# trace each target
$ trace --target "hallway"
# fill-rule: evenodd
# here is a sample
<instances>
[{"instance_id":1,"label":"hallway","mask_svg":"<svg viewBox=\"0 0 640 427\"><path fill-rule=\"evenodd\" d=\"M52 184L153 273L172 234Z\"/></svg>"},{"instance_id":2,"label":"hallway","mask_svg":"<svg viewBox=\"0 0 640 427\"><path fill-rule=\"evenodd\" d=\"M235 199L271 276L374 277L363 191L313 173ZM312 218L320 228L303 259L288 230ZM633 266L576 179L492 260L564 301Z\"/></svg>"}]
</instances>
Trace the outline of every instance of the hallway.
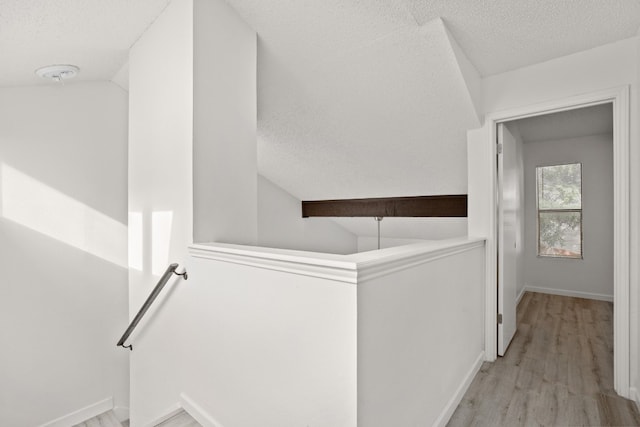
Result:
<instances>
[{"instance_id":1,"label":"hallway","mask_svg":"<svg viewBox=\"0 0 640 427\"><path fill-rule=\"evenodd\" d=\"M617 396L613 387L613 304L608 302L526 292L518 306L517 317L517 332L505 356L492 363L484 364L449 422L449 426L506 426L529 425L561 426L570 425L613 425L640 426L640 414L633 402Z\"/></svg>"}]
</instances>

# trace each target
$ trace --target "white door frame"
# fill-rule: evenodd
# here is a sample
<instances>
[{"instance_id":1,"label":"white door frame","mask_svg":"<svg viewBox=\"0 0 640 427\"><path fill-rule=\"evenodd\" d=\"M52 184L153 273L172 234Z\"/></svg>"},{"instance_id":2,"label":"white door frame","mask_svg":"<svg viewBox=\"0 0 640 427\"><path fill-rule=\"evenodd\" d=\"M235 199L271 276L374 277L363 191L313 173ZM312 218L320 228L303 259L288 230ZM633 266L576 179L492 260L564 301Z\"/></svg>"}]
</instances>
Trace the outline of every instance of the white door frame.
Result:
<instances>
[{"instance_id":1,"label":"white door frame","mask_svg":"<svg viewBox=\"0 0 640 427\"><path fill-rule=\"evenodd\" d=\"M630 191L629 96L629 85L606 90L487 114L485 118L484 133L487 145L483 151L489 150L489 156L491 163L488 186L491 190L487 195L490 208L488 214L489 225L488 229L485 301L485 353L487 361L494 361L497 357L497 309L496 294L497 272L497 253L495 249L497 240L497 212L496 127L498 123L601 104L612 103L613 109L614 237L614 386L617 393L626 398L630 398L630 275L630 212L629 195Z\"/></svg>"}]
</instances>

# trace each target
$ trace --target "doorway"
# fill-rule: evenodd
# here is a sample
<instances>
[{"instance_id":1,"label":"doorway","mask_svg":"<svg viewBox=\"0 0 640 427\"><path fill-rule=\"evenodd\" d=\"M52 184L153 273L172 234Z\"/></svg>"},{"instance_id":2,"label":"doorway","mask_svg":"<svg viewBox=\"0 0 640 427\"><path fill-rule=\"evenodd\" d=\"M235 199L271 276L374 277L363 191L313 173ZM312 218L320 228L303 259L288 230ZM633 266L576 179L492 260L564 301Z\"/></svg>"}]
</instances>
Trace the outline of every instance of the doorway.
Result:
<instances>
[{"instance_id":1,"label":"doorway","mask_svg":"<svg viewBox=\"0 0 640 427\"><path fill-rule=\"evenodd\" d=\"M497 123L498 147L497 151L498 205L497 245L498 251L498 356L504 356L516 330L517 307L525 292L539 293L613 302L613 114L611 102L597 105Z\"/></svg>"},{"instance_id":2,"label":"doorway","mask_svg":"<svg viewBox=\"0 0 640 427\"><path fill-rule=\"evenodd\" d=\"M613 112L613 202L614 208L613 247L614 353L614 386L617 393L626 398L630 398L629 379L629 328L629 295L630 291L629 270L629 186L629 86L624 86L598 92L487 114L483 128L468 131L468 145L469 165L469 236L486 236L486 251L487 255L485 285L485 354L487 362L497 359L497 340L498 302L496 296L496 285L498 281L497 244L498 213L497 204L497 173L496 160L497 152L496 135L498 123L590 106L611 103Z\"/></svg>"}]
</instances>

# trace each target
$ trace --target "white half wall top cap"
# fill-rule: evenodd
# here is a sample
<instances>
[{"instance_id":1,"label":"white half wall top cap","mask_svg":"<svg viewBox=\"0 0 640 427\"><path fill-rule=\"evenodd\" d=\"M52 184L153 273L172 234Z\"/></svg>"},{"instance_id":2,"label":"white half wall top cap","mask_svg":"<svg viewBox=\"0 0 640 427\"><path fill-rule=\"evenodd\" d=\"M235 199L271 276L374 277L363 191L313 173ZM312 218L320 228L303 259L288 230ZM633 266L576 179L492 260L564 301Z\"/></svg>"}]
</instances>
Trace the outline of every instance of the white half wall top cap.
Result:
<instances>
[{"instance_id":1,"label":"white half wall top cap","mask_svg":"<svg viewBox=\"0 0 640 427\"><path fill-rule=\"evenodd\" d=\"M43 67L36 70L35 73L39 76L46 79L50 79L57 82L75 77L80 70L77 66L65 64L59 65L52 65Z\"/></svg>"}]
</instances>

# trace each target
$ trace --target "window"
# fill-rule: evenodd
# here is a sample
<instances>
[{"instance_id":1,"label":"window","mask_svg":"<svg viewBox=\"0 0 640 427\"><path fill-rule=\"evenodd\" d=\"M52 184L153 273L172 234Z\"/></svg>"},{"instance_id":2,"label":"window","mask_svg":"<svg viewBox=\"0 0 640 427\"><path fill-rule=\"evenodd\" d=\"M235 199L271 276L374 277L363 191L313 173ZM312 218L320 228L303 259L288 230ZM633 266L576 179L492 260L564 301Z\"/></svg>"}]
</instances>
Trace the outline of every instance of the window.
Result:
<instances>
[{"instance_id":1,"label":"window","mask_svg":"<svg viewBox=\"0 0 640 427\"><path fill-rule=\"evenodd\" d=\"M538 235L538 256L547 257L582 258L582 212L581 163L550 166L536 167L537 195Z\"/></svg>"}]
</instances>

